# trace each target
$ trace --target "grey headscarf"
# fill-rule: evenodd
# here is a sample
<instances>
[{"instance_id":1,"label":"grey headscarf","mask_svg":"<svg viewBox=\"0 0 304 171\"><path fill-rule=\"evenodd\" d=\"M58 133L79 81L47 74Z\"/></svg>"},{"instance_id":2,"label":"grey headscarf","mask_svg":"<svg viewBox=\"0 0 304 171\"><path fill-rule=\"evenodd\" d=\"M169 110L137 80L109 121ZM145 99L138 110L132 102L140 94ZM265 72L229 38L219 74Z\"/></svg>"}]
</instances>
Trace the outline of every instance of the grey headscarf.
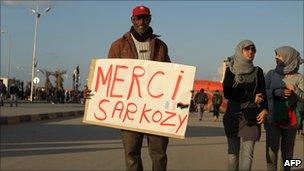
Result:
<instances>
[{"instance_id":1,"label":"grey headscarf","mask_svg":"<svg viewBox=\"0 0 304 171\"><path fill-rule=\"evenodd\" d=\"M242 52L244 48L252 45L255 46L253 42L249 40L242 40L237 46L235 50L235 54L233 56L229 57L228 58L230 71L235 74L235 76L234 80L236 84L253 82L256 76L255 72L253 72L254 70L253 59L250 60L244 57Z\"/></svg>"},{"instance_id":2,"label":"grey headscarf","mask_svg":"<svg viewBox=\"0 0 304 171\"><path fill-rule=\"evenodd\" d=\"M277 65L275 71L280 74L282 75L287 74L293 72L298 72L300 64L303 63L302 58L301 60L300 54L297 50L289 46L283 46L276 49L275 50L276 53L282 56L283 60L284 66L280 65Z\"/></svg>"}]
</instances>

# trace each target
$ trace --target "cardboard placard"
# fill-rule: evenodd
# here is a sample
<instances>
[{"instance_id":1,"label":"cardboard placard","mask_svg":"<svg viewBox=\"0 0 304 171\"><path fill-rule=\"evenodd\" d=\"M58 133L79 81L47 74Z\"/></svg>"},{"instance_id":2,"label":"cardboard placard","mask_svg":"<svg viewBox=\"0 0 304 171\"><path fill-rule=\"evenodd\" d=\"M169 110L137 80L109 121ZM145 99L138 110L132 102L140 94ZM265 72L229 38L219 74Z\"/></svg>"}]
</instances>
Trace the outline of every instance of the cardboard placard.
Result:
<instances>
[{"instance_id":1,"label":"cardboard placard","mask_svg":"<svg viewBox=\"0 0 304 171\"><path fill-rule=\"evenodd\" d=\"M190 104L191 92L193 85L195 73L195 67L185 65L145 60L127 59L93 59L91 63L88 82L88 86L92 94L91 98L86 100L83 122L91 124L146 133L176 138L184 139L187 125Z\"/></svg>"}]
</instances>

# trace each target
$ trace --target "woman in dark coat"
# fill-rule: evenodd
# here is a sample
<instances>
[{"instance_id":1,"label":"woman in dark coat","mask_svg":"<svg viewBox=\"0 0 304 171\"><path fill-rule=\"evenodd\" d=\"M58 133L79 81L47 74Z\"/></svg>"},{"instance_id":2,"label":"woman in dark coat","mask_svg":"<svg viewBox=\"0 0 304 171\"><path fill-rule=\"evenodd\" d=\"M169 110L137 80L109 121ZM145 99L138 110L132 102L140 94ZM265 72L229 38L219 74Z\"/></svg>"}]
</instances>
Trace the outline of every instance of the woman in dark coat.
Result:
<instances>
[{"instance_id":1,"label":"woman in dark coat","mask_svg":"<svg viewBox=\"0 0 304 171\"><path fill-rule=\"evenodd\" d=\"M228 99L227 109L223 119L225 131L228 143L228 170L251 170L255 142L260 139L261 131L261 126L260 124L264 122L265 117L268 112L268 108L263 71L260 67L254 66L253 61L256 52L256 48L253 42L249 40L242 40L237 46L235 50L235 54L231 57L228 58L228 66L226 70L223 85L225 98ZM247 110L249 109L255 109L253 110ZM254 110L255 112L249 112Z\"/></svg>"}]
</instances>

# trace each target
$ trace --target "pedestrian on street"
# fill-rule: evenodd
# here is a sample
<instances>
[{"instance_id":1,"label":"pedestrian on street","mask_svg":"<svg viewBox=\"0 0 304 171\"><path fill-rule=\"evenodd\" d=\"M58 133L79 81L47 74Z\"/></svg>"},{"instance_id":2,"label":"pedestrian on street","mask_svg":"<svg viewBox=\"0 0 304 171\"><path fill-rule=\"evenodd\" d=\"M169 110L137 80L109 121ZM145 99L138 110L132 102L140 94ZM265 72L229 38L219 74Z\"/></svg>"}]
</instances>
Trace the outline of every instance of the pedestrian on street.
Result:
<instances>
[{"instance_id":1,"label":"pedestrian on street","mask_svg":"<svg viewBox=\"0 0 304 171\"><path fill-rule=\"evenodd\" d=\"M4 106L4 98L6 94L6 88L5 84L4 84L2 79L0 79L0 105L3 106Z\"/></svg>"},{"instance_id":2,"label":"pedestrian on street","mask_svg":"<svg viewBox=\"0 0 304 171\"><path fill-rule=\"evenodd\" d=\"M194 101L195 94L194 90L191 90L191 98L189 112L192 113L192 112L196 112L197 109L196 108L195 99Z\"/></svg>"},{"instance_id":3,"label":"pedestrian on street","mask_svg":"<svg viewBox=\"0 0 304 171\"><path fill-rule=\"evenodd\" d=\"M198 93L197 92L194 98L195 100L196 105L197 103L196 107L197 105L198 117L199 121L202 121L204 110L205 105L208 103L208 97L206 93L205 93L203 88L202 87Z\"/></svg>"},{"instance_id":4,"label":"pedestrian on street","mask_svg":"<svg viewBox=\"0 0 304 171\"><path fill-rule=\"evenodd\" d=\"M150 8L143 6L138 6L133 9L131 19L132 25L131 29L120 38L114 42L112 44L109 51L108 58L126 58L144 60L150 60L162 62L170 62L170 59L168 55L168 49L166 44L158 38L160 36L153 34L153 29L149 26L151 21L151 17ZM142 171L143 167L141 157L141 151L143 139L145 134L147 136L149 153L152 160L152 170L157 171L165 171L167 167L167 156L166 152L169 140L168 137L161 136L125 130L122 130L122 139L125 152L125 158L126 170L133 171Z\"/></svg>"},{"instance_id":5,"label":"pedestrian on street","mask_svg":"<svg viewBox=\"0 0 304 171\"><path fill-rule=\"evenodd\" d=\"M11 86L9 92L10 90L10 107L14 106L13 105L13 103L15 103L16 107L18 106L17 95L19 91L19 88L13 83Z\"/></svg>"},{"instance_id":6,"label":"pedestrian on street","mask_svg":"<svg viewBox=\"0 0 304 171\"><path fill-rule=\"evenodd\" d=\"M235 50L235 54L231 57L228 58L229 64L226 70L223 84L224 92L224 96L228 101L226 113L224 115L223 119L224 127L228 143L228 170L251 170L255 143L260 139L261 131L261 123L263 123L268 110L268 105L266 96L265 83L263 71L260 67L254 66L253 62L256 52L256 48L253 42L249 40L242 40L237 46Z\"/></svg>"},{"instance_id":7,"label":"pedestrian on street","mask_svg":"<svg viewBox=\"0 0 304 171\"><path fill-rule=\"evenodd\" d=\"M219 117L220 107L222 103L222 96L219 92L219 90L216 90L213 94L212 98L213 110L214 117L214 121L217 122L219 121Z\"/></svg>"},{"instance_id":8,"label":"pedestrian on street","mask_svg":"<svg viewBox=\"0 0 304 171\"><path fill-rule=\"evenodd\" d=\"M85 85L82 94L83 92L83 103L85 106L86 100L87 99L89 98L89 92L90 94L91 90L90 91L87 85Z\"/></svg>"},{"instance_id":9,"label":"pedestrian on street","mask_svg":"<svg viewBox=\"0 0 304 171\"><path fill-rule=\"evenodd\" d=\"M296 133L302 122L302 117L300 111L304 101L304 76L298 72L301 61L300 53L292 47L288 46L283 46L275 49L276 68L268 72L266 76L266 87L269 106L269 114L265 125L266 135L266 148L267 170L277 170L278 156L278 151L281 150L282 162L284 164L286 159L292 159L293 155ZM284 170L290 170L290 167L284 167Z\"/></svg>"}]
</instances>

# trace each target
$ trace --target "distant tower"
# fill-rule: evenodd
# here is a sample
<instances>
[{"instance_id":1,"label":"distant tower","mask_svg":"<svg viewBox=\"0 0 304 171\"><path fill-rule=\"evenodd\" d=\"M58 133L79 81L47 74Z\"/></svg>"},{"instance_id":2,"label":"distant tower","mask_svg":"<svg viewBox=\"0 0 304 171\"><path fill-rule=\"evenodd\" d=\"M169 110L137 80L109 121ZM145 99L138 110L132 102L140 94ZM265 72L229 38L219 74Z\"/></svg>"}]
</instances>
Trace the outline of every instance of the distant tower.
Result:
<instances>
[{"instance_id":1,"label":"distant tower","mask_svg":"<svg viewBox=\"0 0 304 171\"><path fill-rule=\"evenodd\" d=\"M222 68L222 77L220 82L222 83L224 80L226 68L228 67L228 61L226 58L224 61L223 59Z\"/></svg>"}]
</instances>

